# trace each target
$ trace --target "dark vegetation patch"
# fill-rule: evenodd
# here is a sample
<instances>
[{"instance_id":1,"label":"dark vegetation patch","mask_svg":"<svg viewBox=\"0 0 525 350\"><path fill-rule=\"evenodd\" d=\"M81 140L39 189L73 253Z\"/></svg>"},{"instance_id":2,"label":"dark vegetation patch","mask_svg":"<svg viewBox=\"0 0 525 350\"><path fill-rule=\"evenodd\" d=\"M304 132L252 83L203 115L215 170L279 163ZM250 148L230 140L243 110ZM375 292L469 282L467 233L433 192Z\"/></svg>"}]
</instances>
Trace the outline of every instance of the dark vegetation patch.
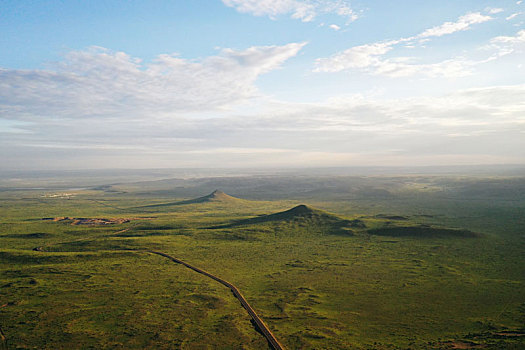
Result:
<instances>
[{"instance_id":1,"label":"dark vegetation patch","mask_svg":"<svg viewBox=\"0 0 525 350\"><path fill-rule=\"evenodd\" d=\"M82 260L96 260L104 258L121 257L127 255L136 254L133 252L100 252L94 253L90 252L86 254L61 254L53 253L53 254L41 252L12 252L0 251L0 262L11 264L26 264L31 265L61 263L77 263Z\"/></svg>"},{"instance_id":2,"label":"dark vegetation patch","mask_svg":"<svg viewBox=\"0 0 525 350\"><path fill-rule=\"evenodd\" d=\"M410 220L409 219L409 218L405 216L395 215L391 215L379 214L374 217L378 218L391 220L404 221Z\"/></svg>"},{"instance_id":3,"label":"dark vegetation patch","mask_svg":"<svg viewBox=\"0 0 525 350\"><path fill-rule=\"evenodd\" d=\"M439 342L432 347L432 349L511 349L524 349L525 328L508 329L505 327L502 328L492 324L485 330L480 332L467 333L459 339L443 342Z\"/></svg>"},{"instance_id":4,"label":"dark vegetation patch","mask_svg":"<svg viewBox=\"0 0 525 350\"><path fill-rule=\"evenodd\" d=\"M106 250L124 251L135 250L138 244L135 240L118 239L104 240L96 240L98 239L90 240L86 239L84 240L80 240L69 242L60 243L44 249L44 251L49 252L96 252L102 250Z\"/></svg>"},{"instance_id":5,"label":"dark vegetation patch","mask_svg":"<svg viewBox=\"0 0 525 350\"><path fill-rule=\"evenodd\" d=\"M153 224L146 224L138 226L137 226L132 229L135 230L174 230L179 229L184 227L183 225L165 224L161 224L157 225Z\"/></svg>"},{"instance_id":6,"label":"dark vegetation patch","mask_svg":"<svg viewBox=\"0 0 525 350\"><path fill-rule=\"evenodd\" d=\"M242 232L220 231L215 234L214 237L216 239L230 241L255 241L260 240L252 235Z\"/></svg>"},{"instance_id":7,"label":"dark vegetation patch","mask_svg":"<svg viewBox=\"0 0 525 350\"><path fill-rule=\"evenodd\" d=\"M155 224L148 223L137 226L133 226L128 229L122 230L111 236L118 237L139 237L156 236L179 235L188 235L187 230L184 225L164 224Z\"/></svg>"},{"instance_id":8,"label":"dark vegetation patch","mask_svg":"<svg viewBox=\"0 0 525 350\"><path fill-rule=\"evenodd\" d=\"M102 192L113 193L127 193L124 191L122 191L114 189L112 185L102 185L100 186L92 187L91 190L104 191Z\"/></svg>"},{"instance_id":9,"label":"dark vegetation patch","mask_svg":"<svg viewBox=\"0 0 525 350\"><path fill-rule=\"evenodd\" d=\"M185 229L181 229L173 231L170 231L170 229L150 229L146 230L140 229L135 230L128 230L120 232L111 236L116 237L138 237L161 236L190 236L191 234L189 230Z\"/></svg>"},{"instance_id":10,"label":"dark vegetation patch","mask_svg":"<svg viewBox=\"0 0 525 350\"><path fill-rule=\"evenodd\" d=\"M66 257L53 255L46 255L34 253L34 254L29 253L9 252L4 252L0 251L0 261L9 263L14 264L30 264L53 263L58 263L66 261Z\"/></svg>"},{"instance_id":11,"label":"dark vegetation patch","mask_svg":"<svg viewBox=\"0 0 525 350\"><path fill-rule=\"evenodd\" d=\"M223 305L224 301L220 298L211 295L205 294L195 293L197 294L193 294L189 297L195 302L204 304L206 308L213 309L217 309Z\"/></svg>"},{"instance_id":12,"label":"dark vegetation patch","mask_svg":"<svg viewBox=\"0 0 525 350\"><path fill-rule=\"evenodd\" d=\"M66 234L74 236L83 236L89 234L89 235L102 234L110 232L107 228L98 228L100 229L94 228L81 228L83 229L73 230L64 230L63 232Z\"/></svg>"},{"instance_id":13,"label":"dark vegetation patch","mask_svg":"<svg viewBox=\"0 0 525 350\"><path fill-rule=\"evenodd\" d=\"M49 238L53 236L53 234L41 232L36 232L38 233L18 234L4 235L0 236L0 237L5 238L12 238L31 239L36 239Z\"/></svg>"},{"instance_id":14,"label":"dark vegetation patch","mask_svg":"<svg viewBox=\"0 0 525 350\"><path fill-rule=\"evenodd\" d=\"M366 228L366 225L362 220L358 219L354 219L352 220L348 220L348 223L349 227L356 228Z\"/></svg>"},{"instance_id":15,"label":"dark vegetation patch","mask_svg":"<svg viewBox=\"0 0 525 350\"><path fill-rule=\"evenodd\" d=\"M150 231L125 231L127 232L123 232L113 235L115 237L140 237L159 236L165 236L173 234L171 233L164 232Z\"/></svg>"},{"instance_id":16,"label":"dark vegetation patch","mask_svg":"<svg viewBox=\"0 0 525 350\"><path fill-rule=\"evenodd\" d=\"M388 199L394 197L392 193L385 189L370 187L372 186L365 186L365 187L357 190L352 193L358 197L370 198L379 199Z\"/></svg>"},{"instance_id":17,"label":"dark vegetation patch","mask_svg":"<svg viewBox=\"0 0 525 350\"><path fill-rule=\"evenodd\" d=\"M409 226L405 227L386 227L367 230L369 234L382 236L403 237L419 237L423 238L444 237L452 237L475 238L480 237L483 235L468 230L464 230L441 228L437 228L425 226Z\"/></svg>"}]
</instances>

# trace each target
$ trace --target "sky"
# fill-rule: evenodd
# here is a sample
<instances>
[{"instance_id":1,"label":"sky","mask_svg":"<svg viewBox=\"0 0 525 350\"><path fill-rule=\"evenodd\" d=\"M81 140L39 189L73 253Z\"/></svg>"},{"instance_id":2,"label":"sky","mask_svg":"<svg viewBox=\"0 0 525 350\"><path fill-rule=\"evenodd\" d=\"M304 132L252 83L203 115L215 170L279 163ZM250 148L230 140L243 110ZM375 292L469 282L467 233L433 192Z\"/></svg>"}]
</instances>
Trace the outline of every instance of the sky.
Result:
<instances>
[{"instance_id":1,"label":"sky","mask_svg":"<svg viewBox=\"0 0 525 350\"><path fill-rule=\"evenodd\" d=\"M212 0L88 1L0 0L0 168L7 170L92 169L104 168L186 168L402 166L497 164L525 164L525 2L513 0L402 0L398 1L360 0Z\"/></svg>"}]
</instances>

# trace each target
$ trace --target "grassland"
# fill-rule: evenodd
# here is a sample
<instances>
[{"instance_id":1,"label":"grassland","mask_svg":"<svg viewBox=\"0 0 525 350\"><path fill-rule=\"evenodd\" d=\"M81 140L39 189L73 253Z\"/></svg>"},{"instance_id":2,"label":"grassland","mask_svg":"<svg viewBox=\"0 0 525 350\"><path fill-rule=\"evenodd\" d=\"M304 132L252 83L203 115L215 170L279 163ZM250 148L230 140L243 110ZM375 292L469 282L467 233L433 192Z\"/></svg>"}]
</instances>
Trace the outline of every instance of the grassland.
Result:
<instances>
[{"instance_id":1,"label":"grassland","mask_svg":"<svg viewBox=\"0 0 525 350\"><path fill-rule=\"evenodd\" d=\"M10 189L6 186L0 194L0 324L10 349L132 348L187 349L227 348L267 349L267 342L253 327L248 316L227 288L166 259L143 252L148 248L168 253L230 281L238 287L285 347L292 349L442 349L461 345L494 349L519 349L525 347L525 216L525 201L522 178L489 178L420 176L324 178L262 178L247 177L123 183L78 190L60 189ZM130 222L92 225L72 225L72 221L41 220L66 216L72 218L128 218ZM201 197L219 187L243 200L223 196ZM293 212L288 210L302 203L309 205Z\"/></svg>"}]
</instances>

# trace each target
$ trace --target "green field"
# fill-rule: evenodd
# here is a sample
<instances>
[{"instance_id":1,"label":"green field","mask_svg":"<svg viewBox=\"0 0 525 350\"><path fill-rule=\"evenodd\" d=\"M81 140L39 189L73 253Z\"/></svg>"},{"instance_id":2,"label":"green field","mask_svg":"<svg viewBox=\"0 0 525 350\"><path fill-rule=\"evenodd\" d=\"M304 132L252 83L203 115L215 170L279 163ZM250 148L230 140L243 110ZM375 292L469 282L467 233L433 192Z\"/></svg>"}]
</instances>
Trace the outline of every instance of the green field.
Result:
<instances>
[{"instance_id":1,"label":"green field","mask_svg":"<svg viewBox=\"0 0 525 350\"><path fill-rule=\"evenodd\" d=\"M249 316L227 288L168 259L147 253L147 249L159 250L206 270L235 284L284 346L290 349L434 349L453 348L524 349L525 341L525 178L516 176L499 177L446 175L350 176L251 176L124 182L82 188L82 180L53 183L30 180L16 186L6 180L0 184L0 324L8 349L151 349L267 349L269 344L250 322ZM74 220L42 220L57 217L82 218L126 218L130 222L110 224L74 224ZM228 193L205 197L217 187ZM307 206L288 212L301 203Z\"/></svg>"}]
</instances>

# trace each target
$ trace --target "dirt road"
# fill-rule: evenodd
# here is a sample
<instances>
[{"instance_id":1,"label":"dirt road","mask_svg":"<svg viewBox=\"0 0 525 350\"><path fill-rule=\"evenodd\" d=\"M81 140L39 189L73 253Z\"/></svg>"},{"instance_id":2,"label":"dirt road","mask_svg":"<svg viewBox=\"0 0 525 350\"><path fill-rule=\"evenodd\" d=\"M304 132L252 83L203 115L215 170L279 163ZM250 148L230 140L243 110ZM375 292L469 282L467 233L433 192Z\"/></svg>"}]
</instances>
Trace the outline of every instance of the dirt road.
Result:
<instances>
[{"instance_id":1,"label":"dirt road","mask_svg":"<svg viewBox=\"0 0 525 350\"><path fill-rule=\"evenodd\" d=\"M222 284L230 289L236 298L240 301L241 305L245 308L259 329L266 338L273 349L278 350L284 349L283 347L276 338L259 316L257 315L255 311L240 292L233 284L201 269L191 265L181 260L164 253L156 251L147 251L150 253L159 255L167 258L171 260L176 263L184 265L186 267L206 276Z\"/></svg>"},{"instance_id":2,"label":"dirt road","mask_svg":"<svg viewBox=\"0 0 525 350\"><path fill-rule=\"evenodd\" d=\"M146 252L162 256L176 263L184 265L184 266L208 277L216 281L229 288L237 299L239 300L241 304L246 310L260 331L266 338L271 347L276 350L281 350L285 348L282 346L268 327L257 314L241 293L238 288L229 282L199 268L189 264L179 259L162 252L146 250ZM34 251L45 252L44 247L41 246L33 248ZM118 233L125 232L131 229L131 227L117 232ZM2 350L1 346L2 342L0 340L0 350ZM136 249L131 251L137 251Z\"/></svg>"}]
</instances>

